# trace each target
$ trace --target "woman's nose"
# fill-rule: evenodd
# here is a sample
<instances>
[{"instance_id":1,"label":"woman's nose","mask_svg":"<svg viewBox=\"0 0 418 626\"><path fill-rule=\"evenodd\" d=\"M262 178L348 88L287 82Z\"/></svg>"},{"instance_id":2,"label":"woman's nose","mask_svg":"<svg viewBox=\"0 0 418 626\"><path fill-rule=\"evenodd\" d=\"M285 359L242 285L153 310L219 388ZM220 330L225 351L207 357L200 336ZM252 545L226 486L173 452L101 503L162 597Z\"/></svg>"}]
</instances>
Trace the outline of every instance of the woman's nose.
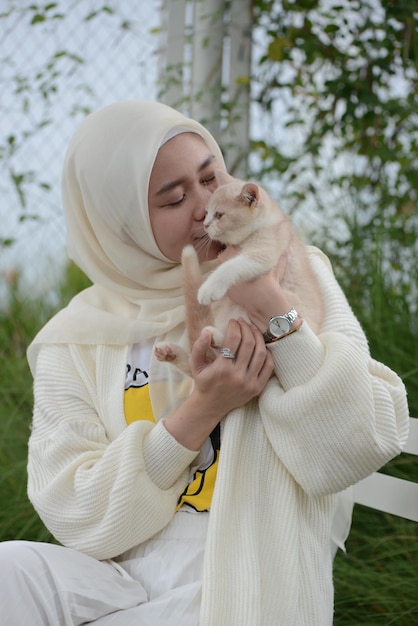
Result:
<instances>
[{"instance_id":1,"label":"woman's nose","mask_svg":"<svg viewBox=\"0 0 418 626\"><path fill-rule=\"evenodd\" d=\"M206 209L207 203L212 193L209 189L205 188L196 195L196 199L194 209L194 219L197 221L202 221L205 217L206 213Z\"/></svg>"}]
</instances>

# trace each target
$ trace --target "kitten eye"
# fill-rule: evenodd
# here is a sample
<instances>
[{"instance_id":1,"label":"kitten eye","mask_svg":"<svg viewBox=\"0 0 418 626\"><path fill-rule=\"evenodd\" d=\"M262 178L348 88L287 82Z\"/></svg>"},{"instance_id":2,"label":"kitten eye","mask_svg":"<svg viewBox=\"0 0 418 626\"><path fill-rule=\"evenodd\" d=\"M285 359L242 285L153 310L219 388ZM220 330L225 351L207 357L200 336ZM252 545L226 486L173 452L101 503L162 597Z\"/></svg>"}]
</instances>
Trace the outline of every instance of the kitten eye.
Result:
<instances>
[{"instance_id":1,"label":"kitten eye","mask_svg":"<svg viewBox=\"0 0 418 626\"><path fill-rule=\"evenodd\" d=\"M215 219L219 220L223 217L224 213L225 212L216 211L214 214Z\"/></svg>"}]
</instances>

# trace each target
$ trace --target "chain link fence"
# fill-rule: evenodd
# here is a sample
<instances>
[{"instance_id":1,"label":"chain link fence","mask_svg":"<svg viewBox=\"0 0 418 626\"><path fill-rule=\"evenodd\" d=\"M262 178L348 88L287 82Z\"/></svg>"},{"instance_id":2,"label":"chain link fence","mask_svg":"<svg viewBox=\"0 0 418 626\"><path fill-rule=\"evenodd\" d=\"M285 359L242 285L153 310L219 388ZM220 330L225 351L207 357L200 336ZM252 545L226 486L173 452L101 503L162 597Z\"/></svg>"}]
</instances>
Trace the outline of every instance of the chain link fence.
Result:
<instances>
[{"instance_id":1,"label":"chain link fence","mask_svg":"<svg viewBox=\"0 0 418 626\"><path fill-rule=\"evenodd\" d=\"M37 5L27 0L10 1L0 0L0 294L0 307L6 303L8 285L18 277L20 286L28 293L45 294L52 291L66 262L65 228L61 204L60 176L64 155L70 137L85 115L112 102L128 98L156 99L157 85L160 8L158 2L143 2L128 0L106 3L100 0L65 0Z\"/></svg>"}]
</instances>

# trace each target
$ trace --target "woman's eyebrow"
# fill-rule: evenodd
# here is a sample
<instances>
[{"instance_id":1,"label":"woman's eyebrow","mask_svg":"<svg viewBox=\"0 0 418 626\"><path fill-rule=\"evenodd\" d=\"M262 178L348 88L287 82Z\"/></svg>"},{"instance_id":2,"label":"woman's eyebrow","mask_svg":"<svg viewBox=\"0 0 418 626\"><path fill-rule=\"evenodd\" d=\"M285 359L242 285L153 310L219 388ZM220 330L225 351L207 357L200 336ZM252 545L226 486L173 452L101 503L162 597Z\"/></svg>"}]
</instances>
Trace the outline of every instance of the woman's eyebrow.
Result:
<instances>
[{"instance_id":1,"label":"woman's eyebrow","mask_svg":"<svg viewBox=\"0 0 418 626\"><path fill-rule=\"evenodd\" d=\"M160 189L156 192L155 196L158 196L170 191L179 185L185 182L188 177L184 176L169 182L163 184ZM204 160L198 168L198 173L199 173L211 164L215 160L215 156L211 154L206 158Z\"/></svg>"},{"instance_id":2,"label":"woman's eyebrow","mask_svg":"<svg viewBox=\"0 0 418 626\"><path fill-rule=\"evenodd\" d=\"M198 170L200 172L213 162L215 160L215 156L212 154L211 154L203 161Z\"/></svg>"}]
</instances>

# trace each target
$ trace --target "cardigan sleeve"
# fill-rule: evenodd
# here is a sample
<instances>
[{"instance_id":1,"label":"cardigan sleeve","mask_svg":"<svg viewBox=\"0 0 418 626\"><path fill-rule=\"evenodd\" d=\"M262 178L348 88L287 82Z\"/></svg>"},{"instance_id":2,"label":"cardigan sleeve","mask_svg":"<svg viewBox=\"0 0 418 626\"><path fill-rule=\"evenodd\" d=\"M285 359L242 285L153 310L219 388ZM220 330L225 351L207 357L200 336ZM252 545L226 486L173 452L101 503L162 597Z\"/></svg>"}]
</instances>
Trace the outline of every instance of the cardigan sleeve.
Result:
<instances>
[{"instance_id":1,"label":"cardigan sleeve","mask_svg":"<svg viewBox=\"0 0 418 626\"><path fill-rule=\"evenodd\" d=\"M276 453L296 481L310 495L319 496L338 492L357 482L382 466L401 451L408 434L408 410L405 387L399 376L384 365L371 358L365 336L328 264L320 254L312 253L311 262L320 284L325 304L325 317L321 333L317 337L304 321L299 331L271 345L271 350L275 365L275 376L269 382L260 398L259 407L267 435Z\"/></svg>"},{"instance_id":2,"label":"cardigan sleeve","mask_svg":"<svg viewBox=\"0 0 418 626\"><path fill-rule=\"evenodd\" d=\"M70 345L49 345L42 348L38 358L34 389L35 402L31 436L29 442L28 473L28 495L39 515L57 540L66 545L101 559L114 557L151 537L168 523L174 514L178 497L188 483L189 467L198 453L184 448L168 433L162 422L137 421L124 428L123 401L123 379L107 391L108 406L121 413L112 417L123 425L117 436L111 436L105 426L106 419L99 415L102 399L97 399L93 353L88 361L75 363ZM96 347L83 347L92 353ZM120 391L121 397L113 398Z\"/></svg>"}]
</instances>

